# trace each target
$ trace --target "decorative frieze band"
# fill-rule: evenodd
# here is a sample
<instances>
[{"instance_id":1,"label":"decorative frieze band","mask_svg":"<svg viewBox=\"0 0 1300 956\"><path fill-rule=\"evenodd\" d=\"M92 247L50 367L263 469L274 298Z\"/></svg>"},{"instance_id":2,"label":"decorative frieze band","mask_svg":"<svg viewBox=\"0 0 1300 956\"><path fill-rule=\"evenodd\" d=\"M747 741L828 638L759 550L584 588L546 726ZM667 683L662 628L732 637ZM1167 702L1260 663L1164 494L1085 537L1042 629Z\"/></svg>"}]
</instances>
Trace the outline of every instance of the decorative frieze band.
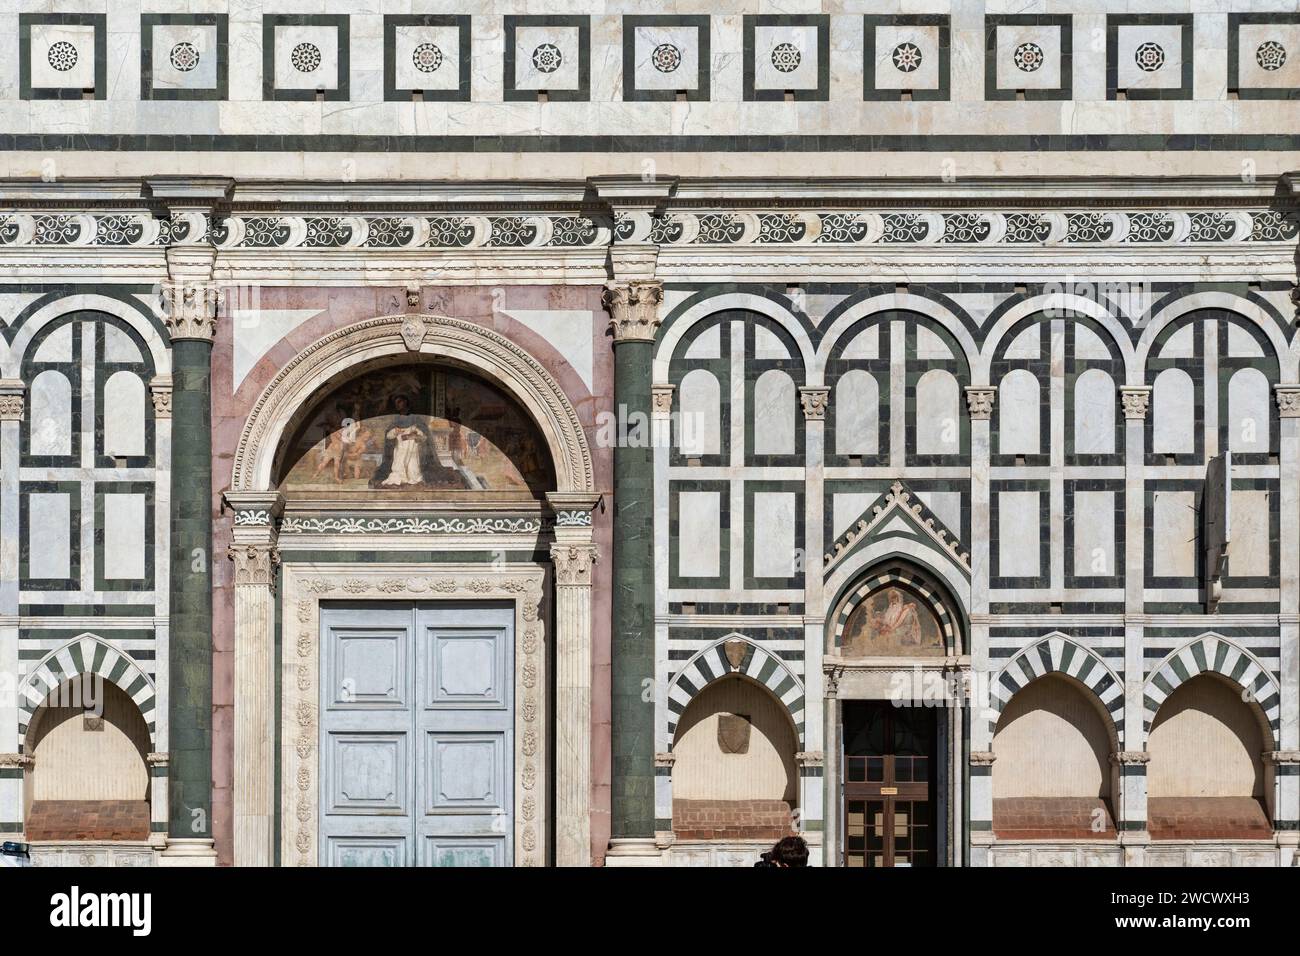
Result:
<instances>
[{"instance_id":1,"label":"decorative frieze band","mask_svg":"<svg viewBox=\"0 0 1300 956\"><path fill-rule=\"evenodd\" d=\"M824 766L825 756L823 751L809 751L807 752L796 752L795 757L796 762L800 767L815 768L819 768Z\"/></svg>"},{"instance_id":2,"label":"decorative frieze band","mask_svg":"<svg viewBox=\"0 0 1300 956\"><path fill-rule=\"evenodd\" d=\"M15 769L30 769L34 764L34 757L28 754L10 753L0 753L0 768Z\"/></svg>"},{"instance_id":3,"label":"decorative frieze band","mask_svg":"<svg viewBox=\"0 0 1300 956\"><path fill-rule=\"evenodd\" d=\"M1151 755L1148 751L1119 751L1111 754L1110 758L1113 763L1122 766L1132 766L1145 765L1149 763Z\"/></svg>"},{"instance_id":4,"label":"decorative frieze band","mask_svg":"<svg viewBox=\"0 0 1300 956\"><path fill-rule=\"evenodd\" d=\"M534 534L542 532L547 526L546 520L540 516L504 517L435 518L354 516L325 517L290 515L281 522L280 533L319 534L380 534L428 534L451 535Z\"/></svg>"},{"instance_id":5,"label":"decorative frieze band","mask_svg":"<svg viewBox=\"0 0 1300 956\"><path fill-rule=\"evenodd\" d=\"M667 768L671 769L675 764L676 754L669 752L656 752L654 756L654 764L656 768Z\"/></svg>"},{"instance_id":6,"label":"decorative frieze band","mask_svg":"<svg viewBox=\"0 0 1300 956\"><path fill-rule=\"evenodd\" d=\"M1300 221L1277 210L1144 211L936 212L898 210L886 212L852 211L735 212L673 212L662 215L636 211L617 216L614 231L617 240L665 245L749 245L840 244L863 245L930 244L1039 246L1044 245L1161 245L1285 241L1294 240L1300 231Z\"/></svg>"},{"instance_id":7,"label":"decorative frieze band","mask_svg":"<svg viewBox=\"0 0 1300 956\"><path fill-rule=\"evenodd\" d=\"M996 395L996 386L968 386L965 390L969 414L972 420L987 420L991 418L993 408Z\"/></svg>"},{"instance_id":8,"label":"decorative frieze band","mask_svg":"<svg viewBox=\"0 0 1300 956\"><path fill-rule=\"evenodd\" d=\"M829 388L818 386L806 386L799 389L799 395L805 419L809 421L824 421L829 398Z\"/></svg>"},{"instance_id":9,"label":"decorative frieze band","mask_svg":"<svg viewBox=\"0 0 1300 956\"><path fill-rule=\"evenodd\" d=\"M996 759L996 753L989 751L972 751L969 756L969 762L971 766L992 766Z\"/></svg>"},{"instance_id":10,"label":"decorative frieze band","mask_svg":"<svg viewBox=\"0 0 1300 956\"><path fill-rule=\"evenodd\" d=\"M208 224L207 216L195 212L164 219L148 213L97 213L88 211L16 212L0 215L0 247L50 246L147 247L209 242L218 249L445 249L602 247L614 242L666 246L717 245L926 245L1035 246L1180 245L1289 242L1300 236L1300 217L1279 210L997 211L935 212L915 209L878 212L861 210L672 212L657 215L649 211L620 212L611 220L606 214L426 215L350 215L324 209L315 214L289 215L236 214Z\"/></svg>"},{"instance_id":11,"label":"decorative frieze band","mask_svg":"<svg viewBox=\"0 0 1300 956\"><path fill-rule=\"evenodd\" d=\"M1148 386L1122 386L1120 390L1124 416L1128 420L1144 420L1148 412L1152 387Z\"/></svg>"},{"instance_id":12,"label":"decorative frieze band","mask_svg":"<svg viewBox=\"0 0 1300 956\"><path fill-rule=\"evenodd\" d=\"M631 341L653 341L662 320L659 314L659 307L663 299L663 287L661 282L654 280L633 280L626 282L611 282L606 285L603 298L604 304L611 317L610 324L616 343Z\"/></svg>"}]
</instances>

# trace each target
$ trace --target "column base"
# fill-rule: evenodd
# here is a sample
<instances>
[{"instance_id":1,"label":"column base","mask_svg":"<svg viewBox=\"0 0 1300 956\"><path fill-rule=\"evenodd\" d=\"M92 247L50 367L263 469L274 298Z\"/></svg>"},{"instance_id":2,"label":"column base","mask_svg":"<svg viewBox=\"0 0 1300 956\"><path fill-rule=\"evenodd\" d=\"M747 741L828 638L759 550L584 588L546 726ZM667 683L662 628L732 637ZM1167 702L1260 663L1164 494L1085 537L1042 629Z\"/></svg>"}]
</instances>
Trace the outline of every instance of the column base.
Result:
<instances>
[{"instance_id":1,"label":"column base","mask_svg":"<svg viewBox=\"0 0 1300 956\"><path fill-rule=\"evenodd\" d=\"M657 867L662 865L662 850L657 846L655 838L625 838L611 840L605 858L605 867Z\"/></svg>"},{"instance_id":2,"label":"column base","mask_svg":"<svg viewBox=\"0 0 1300 956\"><path fill-rule=\"evenodd\" d=\"M214 840L198 838L169 838L164 848L158 857L158 865L164 867L215 867L217 863L217 854L215 849Z\"/></svg>"}]
</instances>

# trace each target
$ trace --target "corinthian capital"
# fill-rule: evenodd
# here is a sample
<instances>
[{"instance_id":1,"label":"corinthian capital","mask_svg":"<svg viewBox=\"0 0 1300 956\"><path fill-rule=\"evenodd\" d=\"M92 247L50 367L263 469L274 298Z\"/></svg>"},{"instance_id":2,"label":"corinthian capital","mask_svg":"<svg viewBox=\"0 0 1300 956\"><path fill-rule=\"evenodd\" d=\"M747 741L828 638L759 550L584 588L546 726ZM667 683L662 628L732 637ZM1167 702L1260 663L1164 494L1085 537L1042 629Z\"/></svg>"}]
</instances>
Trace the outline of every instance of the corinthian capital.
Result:
<instances>
[{"instance_id":1,"label":"corinthian capital","mask_svg":"<svg viewBox=\"0 0 1300 956\"><path fill-rule=\"evenodd\" d=\"M247 585L274 588L275 584L276 569L279 563L279 553L273 545L240 543L230 546L228 554L235 563L235 578L234 582L236 586Z\"/></svg>"},{"instance_id":2,"label":"corinthian capital","mask_svg":"<svg viewBox=\"0 0 1300 956\"><path fill-rule=\"evenodd\" d=\"M212 284L183 282L164 282L161 288L163 319L172 341L185 340L211 341L215 335L217 314L224 296L220 288Z\"/></svg>"},{"instance_id":3,"label":"corinthian capital","mask_svg":"<svg viewBox=\"0 0 1300 956\"><path fill-rule=\"evenodd\" d=\"M653 341L661 320L658 314L658 308L663 298L663 284L656 280L633 280L626 282L610 282L606 286L603 298L605 307L610 314L610 326L613 330L615 343L630 341Z\"/></svg>"},{"instance_id":4,"label":"corinthian capital","mask_svg":"<svg viewBox=\"0 0 1300 956\"><path fill-rule=\"evenodd\" d=\"M1283 385L1275 385L1275 395L1279 410L1279 416L1283 418L1291 418L1300 417L1300 385L1287 384Z\"/></svg>"},{"instance_id":5,"label":"corinthian capital","mask_svg":"<svg viewBox=\"0 0 1300 956\"><path fill-rule=\"evenodd\" d=\"M993 408L996 392L996 386L968 386L965 390L969 413L971 420L990 420Z\"/></svg>"},{"instance_id":6,"label":"corinthian capital","mask_svg":"<svg viewBox=\"0 0 1300 956\"><path fill-rule=\"evenodd\" d=\"M25 385L21 380L11 379L2 379L0 383L0 421L20 421L25 409Z\"/></svg>"},{"instance_id":7,"label":"corinthian capital","mask_svg":"<svg viewBox=\"0 0 1300 956\"><path fill-rule=\"evenodd\" d=\"M829 388L818 386L805 386L798 389L805 419L811 421L824 421L829 395Z\"/></svg>"},{"instance_id":8,"label":"corinthian capital","mask_svg":"<svg viewBox=\"0 0 1300 956\"><path fill-rule=\"evenodd\" d=\"M1152 388L1148 386L1121 386L1120 391L1124 415L1127 420L1144 420L1148 410Z\"/></svg>"},{"instance_id":9,"label":"corinthian capital","mask_svg":"<svg viewBox=\"0 0 1300 956\"><path fill-rule=\"evenodd\" d=\"M591 571L597 557L597 548L593 545L556 543L550 550L555 570L556 584L560 586L591 586Z\"/></svg>"}]
</instances>

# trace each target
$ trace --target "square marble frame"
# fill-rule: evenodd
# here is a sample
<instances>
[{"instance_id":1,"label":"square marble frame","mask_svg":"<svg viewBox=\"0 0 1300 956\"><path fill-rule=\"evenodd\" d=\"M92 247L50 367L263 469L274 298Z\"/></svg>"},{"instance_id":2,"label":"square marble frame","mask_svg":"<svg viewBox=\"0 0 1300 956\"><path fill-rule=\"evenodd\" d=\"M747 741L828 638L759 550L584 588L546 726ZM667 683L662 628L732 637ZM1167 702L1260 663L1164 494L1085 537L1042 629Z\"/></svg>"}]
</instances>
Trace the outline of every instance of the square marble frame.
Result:
<instances>
[{"instance_id":1,"label":"square marble frame","mask_svg":"<svg viewBox=\"0 0 1300 956\"><path fill-rule=\"evenodd\" d=\"M301 15L273 15L267 14L262 17L263 100L311 102L317 99L317 91L309 89L278 89L275 85L275 29L280 26L302 26L335 27L337 31L338 52L337 59L338 74L335 88L323 90L320 95L327 101L347 101L350 97L349 15L323 15L319 14Z\"/></svg>"},{"instance_id":2,"label":"square marble frame","mask_svg":"<svg viewBox=\"0 0 1300 956\"><path fill-rule=\"evenodd\" d=\"M1193 98L1193 14L1112 14L1107 16L1106 39L1106 79L1108 100L1116 100L1118 95L1118 84L1119 28L1126 26L1181 26L1181 82L1178 88L1154 89L1137 88L1124 91L1127 99L1159 99L1182 100Z\"/></svg>"},{"instance_id":3,"label":"square marble frame","mask_svg":"<svg viewBox=\"0 0 1300 956\"><path fill-rule=\"evenodd\" d=\"M829 99L830 47L829 41L830 27L830 16L826 14L794 15L763 15L745 14L743 22L743 75L744 79L743 100L748 101L783 101L786 97L786 90L755 90L755 32L757 27L812 27L817 30L818 83L816 89L799 89L788 91L794 100L824 101Z\"/></svg>"},{"instance_id":4,"label":"square marble frame","mask_svg":"<svg viewBox=\"0 0 1300 956\"><path fill-rule=\"evenodd\" d=\"M504 20L504 46L503 99L508 102L513 101L535 102L540 92L546 92L548 101L589 101L590 94L590 15L505 15ZM516 89L516 32L518 27L549 27L577 28L578 34L578 88L569 90L561 89L540 91L535 89Z\"/></svg>"},{"instance_id":5,"label":"square marble frame","mask_svg":"<svg viewBox=\"0 0 1300 956\"><path fill-rule=\"evenodd\" d=\"M985 100L1017 100L1017 89L1000 89L997 84L997 29L1001 26L1057 26L1060 30L1060 86L1050 89L1027 89L1023 91L1024 100L1071 100L1073 95L1073 40L1071 15L1019 14L1015 15L986 15L984 19L985 49Z\"/></svg>"},{"instance_id":6,"label":"square marble frame","mask_svg":"<svg viewBox=\"0 0 1300 956\"><path fill-rule=\"evenodd\" d=\"M65 26L88 26L94 29L94 100L106 100L107 72L107 51L106 14L82 13L19 13L19 63L20 99L26 100L43 99L57 99L80 100L84 98L84 88L32 88L31 83L31 37L32 27L42 25Z\"/></svg>"},{"instance_id":7,"label":"square marble frame","mask_svg":"<svg viewBox=\"0 0 1300 956\"><path fill-rule=\"evenodd\" d=\"M684 91L687 101L709 101L711 93L711 24L709 15L625 15L622 20L623 74L623 101L676 101L679 91L638 89L635 81L636 31L638 27L670 26L696 28L698 37L697 55L698 67L695 89Z\"/></svg>"},{"instance_id":8,"label":"square marble frame","mask_svg":"<svg viewBox=\"0 0 1300 956\"><path fill-rule=\"evenodd\" d=\"M1300 99L1300 86L1290 87L1240 87L1240 28L1244 25L1263 25L1276 24L1300 26L1300 13L1228 13L1227 53L1227 90L1241 99ZM1300 56L1300 50L1288 51L1289 56Z\"/></svg>"},{"instance_id":9,"label":"square marble frame","mask_svg":"<svg viewBox=\"0 0 1300 956\"><path fill-rule=\"evenodd\" d=\"M228 14L170 14L146 13L141 15L141 100L225 100L228 96L228 67L229 63ZM153 40L154 26L212 26L216 28L217 42L216 83L213 89L155 88L152 83L153 61Z\"/></svg>"},{"instance_id":10,"label":"square marble frame","mask_svg":"<svg viewBox=\"0 0 1300 956\"><path fill-rule=\"evenodd\" d=\"M950 99L951 74L950 70L951 52L950 16L946 14L923 14L919 15L863 15L863 99L870 101L899 101L905 91L910 93L912 101L946 101ZM933 90L923 89L907 90L897 89L879 89L875 87L876 29L881 26L937 27L939 42L938 88Z\"/></svg>"},{"instance_id":11,"label":"square marble frame","mask_svg":"<svg viewBox=\"0 0 1300 956\"><path fill-rule=\"evenodd\" d=\"M471 19L469 15L418 14L414 15L384 15L384 97L386 101L410 101L413 89L396 87L396 32L399 27L421 26L458 28L459 33L458 51L459 71L458 89L422 89L423 101L466 102L471 99Z\"/></svg>"}]
</instances>

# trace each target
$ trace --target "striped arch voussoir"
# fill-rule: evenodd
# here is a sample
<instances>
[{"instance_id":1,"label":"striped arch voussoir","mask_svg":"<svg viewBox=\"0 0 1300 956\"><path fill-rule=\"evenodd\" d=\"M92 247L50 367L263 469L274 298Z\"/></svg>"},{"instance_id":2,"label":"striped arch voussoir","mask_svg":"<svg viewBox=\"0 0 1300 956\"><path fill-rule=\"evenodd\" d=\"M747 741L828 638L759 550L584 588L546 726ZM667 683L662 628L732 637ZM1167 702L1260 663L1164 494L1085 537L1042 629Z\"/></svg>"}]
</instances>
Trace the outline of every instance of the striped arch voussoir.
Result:
<instances>
[{"instance_id":1,"label":"striped arch voussoir","mask_svg":"<svg viewBox=\"0 0 1300 956\"><path fill-rule=\"evenodd\" d=\"M1248 651L1217 635L1205 635L1195 639L1172 653L1149 675L1144 688L1143 705L1143 739L1149 734L1157 712L1166 699L1183 683L1202 673L1217 673L1241 687L1243 700L1252 699L1263 713L1272 734L1272 746L1278 747L1280 722L1280 687L1271 673Z\"/></svg>"},{"instance_id":2,"label":"striped arch voussoir","mask_svg":"<svg viewBox=\"0 0 1300 956\"><path fill-rule=\"evenodd\" d=\"M722 638L693 657L673 680L668 692L668 740L672 743L679 722L691 700L710 684L726 676L735 674L745 676L765 686L786 708L795 726L799 743L803 745L805 734L805 693L803 684L782 660L744 635L733 633ZM744 654L738 666L733 665L727 655L727 645L735 641L744 642Z\"/></svg>"},{"instance_id":3,"label":"striped arch voussoir","mask_svg":"<svg viewBox=\"0 0 1300 956\"><path fill-rule=\"evenodd\" d=\"M1001 671L990 689L990 707L999 716L1016 692L1037 678L1054 673L1070 676L1092 691L1110 716L1113 731L1119 726L1124 704L1123 683L1097 654L1062 634L1050 634L1018 653Z\"/></svg>"},{"instance_id":4,"label":"striped arch voussoir","mask_svg":"<svg viewBox=\"0 0 1300 956\"><path fill-rule=\"evenodd\" d=\"M136 704L149 730L151 744L156 743L156 693L154 684L128 656L93 634L85 633L49 654L33 670L22 683L19 694L19 739L23 742L34 713L53 691L71 678L81 675L95 675L120 687Z\"/></svg>"},{"instance_id":5,"label":"striped arch voussoir","mask_svg":"<svg viewBox=\"0 0 1300 956\"><path fill-rule=\"evenodd\" d=\"M837 648L841 646L846 625L852 614L870 594L889 584L901 584L923 596L927 604L939 623L946 647L950 653L957 653L957 624L945 601L935 587L923 578L901 568L894 568L887 571L869 576L842 602L840 611L836 617L834 631L834 643Z\"/></svg>"}]
</instances>

